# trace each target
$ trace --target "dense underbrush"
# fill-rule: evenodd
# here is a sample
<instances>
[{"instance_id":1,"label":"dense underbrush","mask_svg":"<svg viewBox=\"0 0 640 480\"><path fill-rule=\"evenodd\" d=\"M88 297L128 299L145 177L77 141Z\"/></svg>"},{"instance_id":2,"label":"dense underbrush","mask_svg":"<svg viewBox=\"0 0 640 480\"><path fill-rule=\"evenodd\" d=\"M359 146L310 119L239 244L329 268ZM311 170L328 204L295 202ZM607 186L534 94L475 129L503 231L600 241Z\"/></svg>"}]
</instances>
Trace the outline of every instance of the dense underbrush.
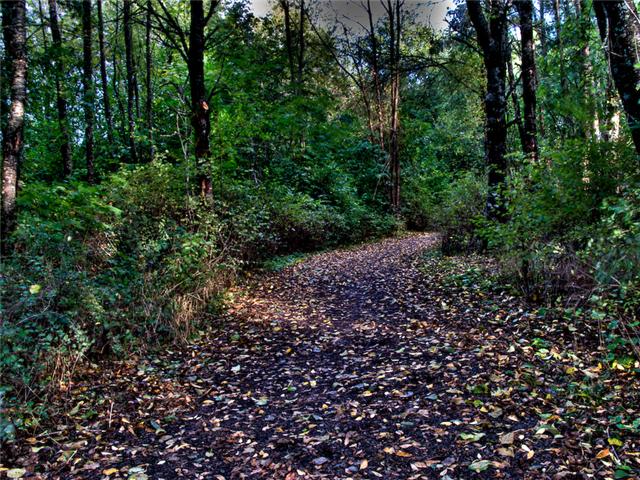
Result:
<instances>
[{"instance_id":1,"label":"dense underbrush","mask_svg":"<svg viewBox=\"0 0 640 480\"><path fill-rule=\"evenodd\" d=\"M323 194L312 196L280 183L231 181L217 184L213 202L209 203L189 191L189 172L181 166L159 160L146 165L123 168L95 187L78 181L57 184L29 183L20 194L20 222L14 238L15 254L3 259L0 280L3 313L0 328L0 441L12 438L16 429L35 427L47 417L47 397L72 382L74 370L79 364L108 356L121 357L130 352L155 348L169 341L184 341L199 333L221 307L222 293L244 269L253 268L273 256L343 244L392 233L400 226L394 217L361 201L355 189L338 175L324 181Z\"/></svg>"},{"instance_id":2,"label":"dense underbrush","mask_svg":"<svg viewBox=\"0 0 640 480\"><path fill-rule=\"evenodd\" d=\"M631 150L624 144L601 142L588 143L568 142L559 149L544 151L541 162L533 164L518 160L519 166L512 170L504 195L507 203L508 219L504 222L487 222L482 215L485 192L481 183L472 176L463 177L452 183L438 211L438 220L443 236L442 252L446 254L466 253L486 249L499 261L501 283L508 283L521 295L542 309L549 318L559 317L571 324L577 317L589 325L596 341L600 341L606 350L603 357L612 367L639 370L640 322L640 191L637 186L637 160Z\"/></svg>"}]
</instances>

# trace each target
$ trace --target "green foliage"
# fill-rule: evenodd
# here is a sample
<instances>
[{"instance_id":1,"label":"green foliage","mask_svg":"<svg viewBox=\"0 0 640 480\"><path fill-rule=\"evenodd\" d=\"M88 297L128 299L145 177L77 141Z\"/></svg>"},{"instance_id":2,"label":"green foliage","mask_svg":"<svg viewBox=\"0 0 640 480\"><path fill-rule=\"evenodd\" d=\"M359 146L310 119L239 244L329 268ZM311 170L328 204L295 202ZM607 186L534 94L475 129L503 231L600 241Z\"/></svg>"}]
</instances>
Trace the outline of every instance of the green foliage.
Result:
<instances>
[{"instance_id":1,"label":"green foliage","mask_svg":"<svg viewBox=\"0 0 640 480\"><path fill-rule=\"evenodd\" d=\"M480 242L477 231L478 222L482 219L482 211L486 197L486 183L482 177L475 172L468 172L450 184L440 196L440 200L434 215L435 224L442 233L442 250L444 254L458 253L464 251L471 251L479 248Z\"/></svg>"},{"instance_id":2,"label":"green foliage","mask_svg":"<svg viewBox=\"0 0 640 480\"><path fill-rule=\"evenodd\" d=\"M186 338L195 332L212 311L206 306L219 303L220 292L241 265L254 265L275 254L310 250L385 234L397 228L394 218L371 208L359 199L353 180L334 164L318 169L308 168L308 177L287 185L279 175L270 174L269 182L261 184L229 176L231 172L221 172L212 206L187 193L191 188L189 161L178 165L158 160L142 166L125 166L95 188L80 182L51 185L31 182L21 193L21 213L15 238L16 252L4 263L0 279L4 320L0 329L1 381L4 402L11 406L47 392L46 387L69 377L78 358L109 354L119 356L134 349L152 347L165 340ZM13 432L13 424L27 421L14 416L9 423L3 419L2 431ZM194 305L189 299L196 296L200 300Z\"/></svg>"},{"instance_id":3,"label":"green foliage","mask_svg":"<svg viewBox=\"0 0 640 480\"><path fill-rule=\"evenodd\" d=\"M576 254L585 247L593 232L593 226L601 214L600 207L607 198L614 196L625 172L630 172L635 159L626 147L618 144L601 142L567 141L562 149L549 152L543 151L541 155L549 160L535 164L525 163L511 175L509 187L505 193L508 206L508 222L485 225L481 232L490 247L502 252L506 266L519 275L524 292L530 296L543 296L552 295L566 289L576 279L587 274L587 267Z\"/></svg>"},{"instance_id":4,"label":"green foliage","mask_svg":"<svg viewBox=\"0 0 640 480\"><path fill-rule=\"evenodd\" d=\"M604 326L609 352L608 360L623 368L632 367L634 358L640 357L640 289L640 190L633 188L625 192L624 195L612 201L605 202L602 212L602 218L596 228L596 234L589 242L583 254L585 261L589 261L592 268L596 289L589 299L592 319Z\"/></svg>"}]
</instances>

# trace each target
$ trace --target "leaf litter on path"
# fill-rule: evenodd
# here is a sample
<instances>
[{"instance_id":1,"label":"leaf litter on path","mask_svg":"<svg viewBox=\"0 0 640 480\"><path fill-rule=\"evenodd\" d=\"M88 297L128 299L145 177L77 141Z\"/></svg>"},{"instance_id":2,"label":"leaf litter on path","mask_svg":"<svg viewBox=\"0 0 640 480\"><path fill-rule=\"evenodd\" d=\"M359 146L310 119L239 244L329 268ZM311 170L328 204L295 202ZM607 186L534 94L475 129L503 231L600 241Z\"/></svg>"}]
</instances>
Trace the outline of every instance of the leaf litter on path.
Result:
<instances>
[{"instance_id":1,"label":"leaf litter on path","mask_svg":"<svg viewBox=\"0 0 640 480\"><path fill-rule=\"evenodd\" d=\"M570 350L554 324L536 324L536 317L521 301L504 292L488 290L469 281L452 281L469 270L490 272L491 261L480 257L441 258L433 253L439 239L433 234L420 234L317 255L282 271L259 278L253 286L238 291L218 327L188 346L170 349L155 357L130 359L90 368L68 389L75 406L48 431L26 443L12 466L0 464L0 473L20 471L24 478L231 479L365 478L406 479L512 478L516 479L631 478L638 463L639 439L629 426L638 418L638 395L634 385L611 382L605 401L590 399L586 390L595 380L577 373L595 369L593 353Z\"/></svg>"}]
</instances>

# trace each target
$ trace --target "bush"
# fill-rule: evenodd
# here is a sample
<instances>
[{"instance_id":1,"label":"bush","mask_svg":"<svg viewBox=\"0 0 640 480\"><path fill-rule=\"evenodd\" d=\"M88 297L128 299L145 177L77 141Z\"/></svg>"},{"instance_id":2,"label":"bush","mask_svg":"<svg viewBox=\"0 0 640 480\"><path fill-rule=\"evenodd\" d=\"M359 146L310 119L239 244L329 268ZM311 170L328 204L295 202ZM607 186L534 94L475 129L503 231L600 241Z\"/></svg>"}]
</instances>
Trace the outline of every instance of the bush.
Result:
<instances>
[{"instance_id":1,"label":"bush","mask_svg":"<svg viewBox=\"0 0 640 480\"><path fill-rule=\"evenodd\" d=\"M467 252L478 249L481 245L481 241L478 235L478 227L487 195L485 182L482 176L472 172L468 172L448 185L441 195L440 202L433 215L435 225L442 234L442 253L449 254Z\"/></svg>"},{"instance_id":2,"label":"bush","mask_svg":"<svg viewBox=\"0 0 640 480\"><path fill-rule=\"evenodd\" d=\"M38 396L46 395L46 386L68 380L74 366L82 357L109 354L121 354L144 346L147 339L186 337L192 333L197 309L184 298L200 297L202 307L224 284L224 279L232 268L220 261L220 222L180 189L182 169L160 162L154 162L145 166L122 170L97 187L76 183L55 185L31 184L21 192L19 226L14 237L16 253L3 262L0 283L2 295L3 321L0 327L0 382L5 404L26 403ZM185 307L192 312L185 317Z\"/></svg>"},{"instance_id":3,"label":"bush","mask_svg":"<svg viewBox=\"0 0 640 480\"><path fill-rule=\"evenodd\" d=\"M592 267L595 288L589 300L593 319L604 325L610 361L628 365L632 359L631 352L640 359L640 189L634 188L625 192L623 196L610 202L606 202L602 210L602 219L598 225L595 236L589 242L587 247L581 255Z\"/></svg>"},{"instance_id":4,"label":"bush","mask_svg":"<svg viewBox=\"0 0 640 480\"><path fill-rule=\"evenodd\" d=\"M621 184L620 173L632 171L633 154L618 145L604 142L585 142L577 141L566 141L562 149L549 152L543 151L540 157L548 160L535 163L526 163L511 175L506 195L508 210L508 222L484 226L482 233L489 246L500 253L505 268L518 277L524 293L531 298L551 297L563 293L583 294L589 287L589 268L579 254L593 235L593 226L601 216L601 206L606 199L617 195L616 186Z\"/></svg>"}]
</instances>

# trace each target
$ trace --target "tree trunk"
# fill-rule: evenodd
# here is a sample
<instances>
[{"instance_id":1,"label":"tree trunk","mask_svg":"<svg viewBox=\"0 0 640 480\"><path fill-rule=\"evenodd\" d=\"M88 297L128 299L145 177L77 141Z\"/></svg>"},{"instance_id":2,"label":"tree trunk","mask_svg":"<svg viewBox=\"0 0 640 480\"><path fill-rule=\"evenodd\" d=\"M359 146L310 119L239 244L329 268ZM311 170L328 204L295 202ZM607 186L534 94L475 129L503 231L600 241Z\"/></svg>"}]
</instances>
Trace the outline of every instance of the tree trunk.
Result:
<instances>
[{"instance_id":1,"label":"tree trunk","mask_svg":"<svg viewBox=\"0 0 640 480\"><path fill-rule=\"evenodd\" d=\"M558 43L559 61L559 70L561 90L563 95L566 95L567 89L566 71L565 68L564 47L562 35L562 23L560 15L560 9L559 0L552 0L556 35L557 45Z\"/></svg>"},{"instance_id":2,"label":"tree trunk","mask_svg":"<svg viewBox=\"0 0 640 480\"><path fill-rule=\"evenodd\" d=\"M285 38L287 53L289 67L290 73L290 83L294 85L295 79L295 66L293 46L293 42L291 26L291 20L290 7L289 0L281 0L281 5L283 10L285 27Z\"/></svg>"},{"instance_id":3,"label":"tree trunk","mask_svg":"<svg viewBox=\"0 0 640 480\"><path fill-rule=\"evenodd\" d=\"M541 52L544 57L547 53L547 35L545 15L545 0L540 0L539 5L539 32L540 36Z\"/></svg>"},{"instance_id":4,"label":"tree trunk","mask_svg":"<svg viewBox=\"0 0 640 480\"><path fill-rule=\"evenodd\" d=\"M42 4L42 0L38 0L37 3L39 18L40 30L42 37L42 44L43 50L48 56L52 53L49 46L47 28L49 24L45 16ZM40 92L42 99L42 103L44 107L42 113L44 119L48 122L50 119L50 113L48 107L53 103L52 92L48 88L43 90ZM49 82L51 77L51 73L56 67L46 60L42 66L42 74L45 84Z\"/></svg>"},{"instance_id":5,"label":"tree trunk","mask_svg":"<svg viewBox=\"0 0 640 480\"><path fill-rule=\"evenodd\" d=\"M298 93L300 93L302 89L303 83L304 61L305 47L305 40L304 35L305 31L304 27L305 23L305 9L304 0L300 0L300 10L298 47L298 62L297 81L297 85Z\"/></svg>"},{"instance_id":6,"label":"tree trunk","mask_svg":"<svg viewBox=\"0 0 640 480\"><path fill-rule=\"evenodd\" d=\"M85 133L84 133L86 165L87 169L87 181L90 183L95 183L94 150L94 140L93 136L94 122L94 98L95 94L94 90L93 73L92 42L92 23L91 0L82 0L82 27L83 49L83 74L82 78L83 90L83 97L85 124Z\"/></svg>"},{"instance_id":7,"label":"tree trunk","mask_svg":"<svg viewBox=\"0 0 640 480\"><path fill-rule=\"evenodd\" d=\"M523 90L522 96L523 100L523 114L524 120L523 125L524 129L523 136L523 151L532 161L537 161L538 157L537 132L536 119L536 74L535 57L533 33L533 5L531 0L517 0L515 3L520 19L521 55L521 70Z\"/></svg>"},{"instance_id":8,"label":"tree trunk","mask_svg":"<svg viewBox=\"0 0 640 480\"><path fill-rule=\"evenodd\" d=\"M484 106L486 119L485 130L485 160L488 171L488 185L489 189L485 214L488 219L502 221L506 220L506 210L502 196L502 191L506 178L507 163L505 158L506 150L507 127L506 122L506 94L505 87L507 56L508 49L507 40L507 2L503 0L495 0L490 3L489 20L485 17L481 3L473 0L467 0L468 13L476 31L478 42L482 50L486 74L486 93L484 101Z\"/></svg>"},{"instance_id":9,"label":"tree trunk","mask_svg":"<svg viewBox=\"0 0 640 480\"><path fill-rule=\"evenodd\" d=\"M640 92L638 88L640 81L640 71L635 68L636 58L634 43L634 29L629 11L624 1L608 0L594 0L593 4L601 37L608 40L608 54L611 72L614 82L624 108L634 144L637 153L640 154Z\"/></svg>"},{"instance_id":10,"label":"tree trunk","mask_svg":"<svg viewBox=\"0 0 640 480\"><path fill-rule=\"evenodd\" d=\"M10 103L6 109L7 117L2 140L2 151L3 155L2 170L2 214L0 218L0 251L4 254L9 253L9 235L15 230L17 213L17 200L19 173L24 141L24 121L27 92L26 11L25 0L2 1L2 19L5 54L4 62L10 62L3 70L9 74L10 90Z\"/></svg>"},{"instance_id":11,"label":"tree trunk","mask_svg":"<svg viewBox=\"0 0 640 480\"><path fill-rule=\"evenodd\" d=\"M374 84L376 105L377 123L378 143L383 152L385 149L385 134L384 107L378 55L378 43L370 0L367 0L366 7L369 24L369 35L371 51L371 62L372 76Z\"/></svg>"},{"instance_id":12,"label":"tree trunk","mask_svg":"<svg viewBox=\"0 0 640 480\"><path fill-rule=\"evenodd\" d=\"M190 0L190 24L189 37L188 66L191 96L192 115L191 120L195 141L195 154L198 173L198 181L200 185L201 194L206 200L211 200L213 196L212 182L209 170L210 143L209 139L210 129L210 112L205 88L204 61L205 35L204 36L205 22L202 0Z\"/></svg>"},{"instance_id":13,"label":"tree trunk","mask_svg":"<svg viewBox=\"0 0 640 480\"><path fill-rule=\"evenodd\" d=\"M99 55L100 59L100 68L102 92L104 111L107 130L107 138L110 144L114 141L113 133L113 121L108 88L108 81L106 69L105 44L104 37L104 22L102 4L102 0L97 0L98 24Z\"/></svg>"},{"instance_id":14,"label":"tree trunk","mask_svg":"<svg viewBox=\"0 0 640 480\"><path fill-rule=\"evenodd\" d=\"M11 26L11 20L10 16L12 12L8 11L5 14L5 3L0 3L2 7L2 13L1 18L3 38L3 55L0 64L0 125L1 137L5 139L6 133L6 127L8 116L8 108L10 93L9 82L4 80L11 78L11 69L12 65L11 56L11 51L7 48L8 42L7 40Z\"/></svg>"},{"instance_id":15,"label":"tree trunk","mask_svg":"<svg viewBox=\"0 0 640 480\"><path fill-rule=\"evenodd\" d=\"M517 87L514 75L511 57L507 63L507 64L507 76L514 112L514 121L517 127L520 140L523 150L524 151L526 140L524 125L523 126L520 104L517 93Z\"/></svg>"},{"instance_id":16,"label":"tree trunk","mask_svg":"<svg viewBox=\"0 0 640 480\"><path fill-rule=\"evenodd\" d=\"M114 5L115 12L114 15L114 34L112 44L112 66L113 70L112 79L112 89L116 103L118 113L117 117L119 121L118 129L120 137L123 140L128 137L126 132L127 130L127 124L125 108L120 91L120 85L117 52L119 48L119 43L120 23L119 18L118 1Z\"/></svg>"},{"instance_id":17,"label":"tree trunk","mask_svg":"<svg viewBox=\"0 0 640 480\"><path fill-rule=\"evenodd\" d=\"M126 73L127 87L127 133L131 160L134 164L138 162L135 140L135 92L136 88L133 61L133 46L131 16L131 0L124 0L123 5L123 20L124 30L125 52Z\"/></svg>"},{"instance_id":18,"label":"tree trunk","mask_svg":"<svg viewBox=\"0 0 640 480\"><path fill-rule=\"evenodd\" d=\"M589 42L590 32L592 25L587 0L575 0L574 3L576 11L578 41L581 46L579 51L582 61L581 70L582 88L584 92L583 99L583 107L591 120L582 128L585 139L589 140L592 136L599 140L601 139L600 122L595 97L595 82L593 74L593 66L591 62Z\"/></svg>"},{"instance_id":19,"label":"tree trunk","mask_svg":"<svg viewBox=\"0 0 640 480\"><path fill-rule=\"evenodd\" d=\"M401 29L401 2L398 0L387 0L387 11L389 18L389 25L390 49L389 53L390 61L391 85L390 148L391 197L391 205L393 212L398 216L400 212L400 171L399 138L400 118L399 113L400 91L400 51Z\"/></svg>"},{"instance_id":20,"label":"tree trunk","mask_svg":"<svg viewBox=\"0 0 640 480\"><path fill-rule=\"evenodd\" d=\"M146 125L148 133L149 149L149 160L153 160L154 155L153 124L153 107L152 74L152 56L151 33L151 13L152 9L151 0L147 0L145 30L145 51L146 73L145 81L146 85L145 111Z\"/></svg>"},{"instance_id":21,"label":"tree trunk","mask_svg":"<svg viewBox=\"0 0 640 480\"><path fill-rule=\"evenodd\" d=\"M52 58L54 65L55 75L56 101L58 120L60 132L60 150L63 167L63 173L64 177L69 176L72 172L73 167L70 149L69 134L69 128L67 118L67 103L63 87L63 83L65 79L65 70L62 51L63 47L60 27L58 19L57 4L57 0L48 0L49 8L50 24L53 47L53 53Z\"/></svg>"}]
</instances>

